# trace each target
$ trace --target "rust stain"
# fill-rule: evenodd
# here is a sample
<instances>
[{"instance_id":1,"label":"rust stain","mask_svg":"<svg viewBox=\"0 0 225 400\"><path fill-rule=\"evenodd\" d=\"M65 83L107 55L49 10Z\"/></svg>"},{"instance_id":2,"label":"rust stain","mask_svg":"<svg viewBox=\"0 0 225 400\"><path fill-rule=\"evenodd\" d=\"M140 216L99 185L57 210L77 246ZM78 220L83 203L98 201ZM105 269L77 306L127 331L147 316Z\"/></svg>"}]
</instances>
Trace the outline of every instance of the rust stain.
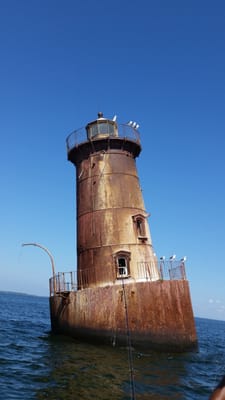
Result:
<instances>
[{"instance_id":1,"label":"rust stain","mask_svg":"<svg viewBox=\"0 0 225 400\"><path fill-rule=\"evenodd\" d=\"M128 310L129 322L129 327L133 346L150 347L180 351L191 348L193 349L197 348L197 340L189 289L188 281L157 281L148 283L143 282L125 285L125 290ZM50 299L51 305L54 330L71 334L75 337L80 338L84 335L92 341L92 336L96 334L100 341L106 342L110 343L116 336L116 343L123 344L126 340L126 325L123 290L115 286L107 286L109 287L88 289L80 291L74 293L70 293L71 301L64 307L62 298L55 296Z\"/></svg>"},{"instance_id":2,"label":"rust stain","mask_svg":"<svg viewBox=\"0 0 225 400\"><path fill-rule=\"evenodd\" d=\"M139 181L135 160L141 152L139 136L132 127L132 138L121 136L116 121L103 118L101 112L98 119L88 124L86 141L69 145L71 138L67 138L68 158L76 167L77 229L78 291L74 292L68 291L63 298L60 293L50 297L50 302L52 329L56 332L67 333L75 337L124 344L127 339L127 322L129 327L133 345L181 350L197 347L197 340L188 282L182 279L169 281L161 280L162 272L158 267L158 261L153 249L151 235ZM126 318L125 305L127 308L128 322ZM182 269L179 265L178 272Z\"/></svg>"}]
</instances>

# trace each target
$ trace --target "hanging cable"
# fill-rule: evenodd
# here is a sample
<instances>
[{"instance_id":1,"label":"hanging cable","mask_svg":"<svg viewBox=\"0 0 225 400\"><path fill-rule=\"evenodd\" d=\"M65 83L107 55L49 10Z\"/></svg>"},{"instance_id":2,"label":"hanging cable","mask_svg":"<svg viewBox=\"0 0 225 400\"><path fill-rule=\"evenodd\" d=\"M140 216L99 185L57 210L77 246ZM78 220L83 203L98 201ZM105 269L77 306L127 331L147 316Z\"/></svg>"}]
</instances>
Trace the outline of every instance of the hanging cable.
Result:
<instances>
[{"instance_id":1,"label":"hanging cable","mask_svg":"<svg viewBox=\"0 0 225 400\"><path fill-rule=\"evenodd\" d=\"M130 383L131 399L134 400L136 399L135 394L134 372L133 364L133 360L131 342L131 336L129 327L128 314L128 310L126 297L124 281L122 278L122 285L124 300L125 313L126 327L127 337L128 357L129 365L130 379Z\"/></svg>"}]
</instances>

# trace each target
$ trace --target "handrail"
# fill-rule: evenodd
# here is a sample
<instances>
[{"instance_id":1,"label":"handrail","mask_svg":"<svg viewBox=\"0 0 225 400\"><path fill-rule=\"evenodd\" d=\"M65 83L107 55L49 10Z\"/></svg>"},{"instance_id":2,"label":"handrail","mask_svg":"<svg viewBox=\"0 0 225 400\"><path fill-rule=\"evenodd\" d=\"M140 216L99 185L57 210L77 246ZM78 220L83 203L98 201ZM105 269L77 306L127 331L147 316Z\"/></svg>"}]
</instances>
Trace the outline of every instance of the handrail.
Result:
<instances>
[{"instance_id":1,"label":"handrail","mask_svg":"<svg viewBox=\"0 0 225 400\"><path fill-rule=\"evenodd\" d=\"M85 127L76 130L67 136L66 141L67 152L69 152L75 147L85 142L98 140L97 136L96 138L88 139L87 134ZM136 143L140 144L140 135L138 131L134 128L131 126L127 124L117 124L118 130L118 136L110 135L106 136L112 139L123 139L130 140Z\"/></svg>"},{"instance_id":2,"label":"handrail","mask_svg":"<svg viewBox=\"0 0 225 400\"><path fill-rule=\"evenodd\" d=\"M49 282L50 296L52 296L55 294L65 293L78 290L77 289L77 285L75 275L75 271L72 271L68 272L60 272L58 273L54 276L49 279Z\"/></svg>"},{"instance_id":3,"label":"handrail","mask_svg":"<svg viewBox=\"0 0 225 400\"><path fill-rule=\"evenodd\" d=\"M50 296L57 294L67 293L69 292L76 291L81 288L78 287L77 278L81 284L82 288L88 288L90 284L94 283L93 279L98 268L86 268L86 269L77 271L63 272L58 273L49 280L50 286ZM174 262L168 261L159 262L158 264L159 276L158 280L186 280L185 263L182 261L172 261ZM136 279L132 279L132 281L148 281L155 280L155 261L150 262L139 262L137 265L138 276ZM114 274L111 270L108 274ZM116 269L114 279L116 280ZM55 284L55 290L53 289ZM154 268L151 267L154 265Z\"/></svg>"}]
</instances>

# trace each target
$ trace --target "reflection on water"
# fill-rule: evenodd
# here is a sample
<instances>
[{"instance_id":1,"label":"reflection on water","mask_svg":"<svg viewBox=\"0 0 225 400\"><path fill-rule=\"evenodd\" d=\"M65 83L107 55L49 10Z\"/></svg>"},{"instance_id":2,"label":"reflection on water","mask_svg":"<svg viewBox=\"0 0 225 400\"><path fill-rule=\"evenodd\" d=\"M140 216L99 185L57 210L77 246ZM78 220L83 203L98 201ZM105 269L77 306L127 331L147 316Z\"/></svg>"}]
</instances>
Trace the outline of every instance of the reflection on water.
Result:
<instances>
[{"instance_id":1,"label":"reflection on water","mask_svg":"<svg viewBox=\"0 0 225 400\"><path fill-rule=\"evenodd\" d=\"M48 366L48 372L42 380L46 387L37 392L37 399L72 399L76 398L81 399L107 399L111 398L118 399L130 399L130 393L129 372L126 349L119 351L112 348L98 347L88 344L80 343L66 337L58 336L52 336L49 340L48 352L44 357L44 364Z\"/></svg>"},{"instance_id":2,"label":"reflection on water","mask_svg":"<svg viewBox=\"0 0 225 400\"><path fill-rule=\"evenodd\" d=\"M95 346L85 343L81 343L67 337L59 336L50 336L48 339L47 353L43 356L43 364L48 367L46 370L47 374L40 379L44 387L36 392L36 398L40 400L48 399L57 400L55 399L71 400L75 398L88 400L93 399L106 400L110 398L124 400L132 398L129 366L128 359L128 353L126 348L114 348L102 346ZM133 358L136 399L160 399L180 399L184 399L181 389L182 385L181 378L187 374L182 359L182 355L174 357L173 355L154 353L144 354L133 351Z\"/></svg>"}]
</instances>

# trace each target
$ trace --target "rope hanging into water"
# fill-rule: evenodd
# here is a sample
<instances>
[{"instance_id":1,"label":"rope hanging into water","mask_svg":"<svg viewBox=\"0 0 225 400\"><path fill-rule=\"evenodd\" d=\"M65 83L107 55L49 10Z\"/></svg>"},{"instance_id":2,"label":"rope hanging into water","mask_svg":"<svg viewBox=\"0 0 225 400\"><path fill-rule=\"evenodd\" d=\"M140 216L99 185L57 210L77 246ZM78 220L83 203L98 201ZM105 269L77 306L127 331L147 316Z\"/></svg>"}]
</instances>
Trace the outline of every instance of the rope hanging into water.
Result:
<instances>
[{"instance_id":1,"label":"rope hanging into water","mask_svg":"<svg viewBox=\"0 0 225 400\"><path fill-rule=\"evenodd\" d=\"M127 339L128 357L129 365L130 379L131 399L134 400L136 399L135 394L134 372L133 364L133 360L131 342L131 336L129 326L128 314L128 310L126 296L124 281L122 278L122 285L124 301L125 313L126 327L127 335Z\"/></svg>"}]
</instances>

